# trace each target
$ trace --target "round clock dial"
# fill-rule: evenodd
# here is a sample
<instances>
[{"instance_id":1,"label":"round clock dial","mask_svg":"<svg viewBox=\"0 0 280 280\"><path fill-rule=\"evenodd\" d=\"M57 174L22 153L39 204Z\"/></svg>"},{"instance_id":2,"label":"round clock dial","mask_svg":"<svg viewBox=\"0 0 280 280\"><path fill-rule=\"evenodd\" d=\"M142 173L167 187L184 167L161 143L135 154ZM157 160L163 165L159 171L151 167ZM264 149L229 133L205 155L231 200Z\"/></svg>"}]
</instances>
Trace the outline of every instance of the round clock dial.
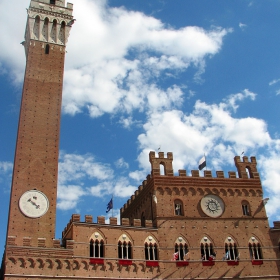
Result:
<instances>
[{"instance_id":1,"label":"round clock dial","mask_svg":"<svg viewBox=\"0 0 280 280\"><path fill-rule=\"evenodd\" d=\"M42 216L47 212L49 207L49 203L48 199L45 194L39 191L35 190L31 190L26 192L20 197L19 202L19 207L22 213L26 216L32 218L37 218Z\"/></svg>"},{"instance_id":2,"label":"round clock dial","mask_svg":"<svg viewBox=\"0 0 280 280\"><path fill-rule=\"evenodd\" d=\"M214 218L218 217L222 215L224 211L224 203L222 199L218 196L210 194L205 196L201 199L201 207L204 213L210 217L214 217Z\"/></svg>"}]
</instances>

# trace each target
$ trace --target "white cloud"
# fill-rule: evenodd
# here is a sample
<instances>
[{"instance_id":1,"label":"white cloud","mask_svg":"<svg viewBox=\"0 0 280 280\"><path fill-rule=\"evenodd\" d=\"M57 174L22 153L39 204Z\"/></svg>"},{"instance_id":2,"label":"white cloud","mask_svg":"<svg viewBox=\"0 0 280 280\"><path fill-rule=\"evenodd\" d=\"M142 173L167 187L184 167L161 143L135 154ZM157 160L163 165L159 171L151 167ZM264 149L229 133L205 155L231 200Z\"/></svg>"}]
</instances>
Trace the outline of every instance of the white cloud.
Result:
<instances>
[{"instance_id":1,"label":"white cloud","mask_svg":"<svg viewBox=\"0 0 280 280\"><path fill-rule=\"evenodd\" d=\"M108 179L113 177L113 171L109 165L103 164L95 161L95 158L90 154L83 155L73 154L67 154L61 151L60 155L59 170L59 184L63 185L67 182L74 181L78 182L87 178L90 178L99 180L103 180Z\"/></svg>"},{"instance_id":2,"label":"white cloud","mask_svg":"<svg viewBox=\"0 0 280 280\"><path fill-rule=\"evenodd\" d=\"M269 81L269 86L273 85L279 82L280 82L280 79L276 79L272 80L270 83Z\"/></svg>"},{"instance_id":3,"label":"white cloud","mask_svg":"<svg viewBox=\"0 0 280 280\"><path fill-rule=\"evenodd\" d=\"M66 186L60 185L58 189L58 197L57 208L63 210L67 210L71 209L76 208L78 203L79 203L81 198L87 194L88 193L84 191L81 186L74 185L70 185Z\"/></svg>"},{"instance_id":4,"label":"white cloud","mask_svg":"<svg viewBox=\"0 0 280 280\"><path fill-rule=\"evenodd\" d=\"M11 172L13 168L13 164L10 162L4 161L6 162L0 162L0 174L4 174L9 173Z\"/></svg>"},{"instance_id":5,"label":"white cloud","mask_svg":"<svg viewBox=\"0 0 280 280\"><path fill-rule=\"evenodd\" d=\"M162 113L154 113L150 115L144 127L145 132L138 136L139 145L142 151L138 158L140 167L148 172L150 166L147 160L149 151L158 149L156 147L161 146L162 151L173 151L174 157L174 170L176 171L181 168L186 167L192 168L197 167L198 158L205 153L211 156L211 166L219 169L221 165L227 163L232 164L232 159L235 154L240 154L244 149L252 151L262 147L271 145L272 141L267 130L266 124L263 120L250 117L242 118L235 118L231 115L238 109L238 104L246 98L254 101L256 94L244 89L244 92L231 95L222 102L218 104L214 104L210 105L199 100L195 103L193 113L187 114L179 110L166 111ZM137 177L137 172L130 175Z\"/></svg>"},{"instance_id":6,"label":"white cloud","mask_svg":"<svg viewBox=\"0 0 280 280\"><path fill-rule=\"evenodd\" d=\"M125 161L123 158L118 159L115 163L115 166L118 168L122 168L126 169L129 168L129 164L126 162Z\"/></svg>"},{"instance_id":7,"label":"white cloud","mask_svg":"<svg viewBox=\"0 0 280 280\"><path fill-rule=\"evenodd\" d=\"M111 8L106 5L106 1L94 1L82 0L75 4L75 16L77 20L71 31L67 52L72 54L67 57L65 76L63 102L63 112L74 115L86 109L91 117L98 117L105 113L113 114L119 112L130 114L133 110L146 111L169 110L180 105L183 99L184 92L175 84L162 89L159 85L162 73L167 70L175 71L184 71L192 65L198 69L197 76L204 72L205 64L205 58L215 54L221 49L223 37L231 31L216 27L209 31L194 26L177 29L168 28L159 20L139 12L129 11L123 8ZM87 19L91 18L90 25ZM130 53L134 54L128 58Z\"/></svg>"},{"instance_id":8,"label":"white cloud","mask_svg":"<svg viewBox=\"0 0 280 280\"><path fill-rule=\"evenodd\" d=\"M239 23L239 26L242 30L246 30L244 29L248 26L247 25L243 23Z\"/></svg>"}]
</instances>

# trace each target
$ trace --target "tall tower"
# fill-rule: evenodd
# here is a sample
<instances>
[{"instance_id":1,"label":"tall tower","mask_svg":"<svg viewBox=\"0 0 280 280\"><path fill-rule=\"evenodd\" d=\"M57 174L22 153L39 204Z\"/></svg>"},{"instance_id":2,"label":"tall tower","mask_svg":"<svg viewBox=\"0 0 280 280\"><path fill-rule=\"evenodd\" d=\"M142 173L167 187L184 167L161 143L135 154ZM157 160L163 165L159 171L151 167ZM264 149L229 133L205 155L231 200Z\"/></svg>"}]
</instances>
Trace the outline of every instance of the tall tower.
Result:
<instances>
[{"instance_id":1,"label":"tall tower","mask_svg":"<svg viewBox=\"0 0 280 280\"><path fill-rule=\"evenodd\" d=\"M58 164L60 120L65 52L66 44L73 21L72 12L73 5L68 3L65 8L65 0L31 0L27 13L28 13L24 44L26 56L26 66L23 89L14 163L7 234L6 249L11 245L18 246L38 247L38 243L44 247L52 247L55 234Z\"/></svg>"}]
</instances>

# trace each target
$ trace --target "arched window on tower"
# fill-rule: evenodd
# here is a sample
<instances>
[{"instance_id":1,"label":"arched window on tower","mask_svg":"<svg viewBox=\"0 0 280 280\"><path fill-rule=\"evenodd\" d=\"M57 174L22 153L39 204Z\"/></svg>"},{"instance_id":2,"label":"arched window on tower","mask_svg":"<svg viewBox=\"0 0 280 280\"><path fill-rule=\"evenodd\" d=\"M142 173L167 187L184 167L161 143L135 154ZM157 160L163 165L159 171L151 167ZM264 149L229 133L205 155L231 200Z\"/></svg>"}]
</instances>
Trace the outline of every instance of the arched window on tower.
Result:
<instances>
[{"instance_id":1,"label":"arched window on tower","mask_svg":"<svg viewBox=\"0 0 280 280\"><path fill-rule=\"evenodd\" d=\"M127 236L128 235L124 234L119 238L118 243L118 258L121 259L132 259L132 244L130 240Z\"/></svg>"},{"instance_id":2,"label":"arched window on tower","mask_svg":"<svg viewBox=\"0 0 280 280\"><path fill-rule=\"evenodd\" d=\"M212 243L206 236L202 238L200 247L201 253L201 259L204 260L214 260L216 257L216 251L215 253L214 248Z\"/></svg>"},{"instance_id":3,"label":"arched window on tower","mask_svg":"<svg viewBox=\"0 0 280 280\"><path fill-rule=\"evenodd\" d=\"M48 42L49 36L49 19L47 18L45 18L42 31L42 38L43 40Z\"/></svg>"},{"instance_id":4,"label":"arched window on tower","mask_svg":"<svg viewBox=\"0 0 280 280\"><path fill-rule=\"evenodd\" d=\"M242 202L242 211L244 216L251 216L250 209L250 205L248 201L244 200Z\"/></svg>"},{"instance_id":5,"label":"arched window on tower","mask_svg":"<svg viewBox=\"0 0 280 280\"><path fill-rule=\"evenodd\" d=\"M65 27L66 25L64 21L61 23L59 34L59 39L62 44L65 44Z\"/></svg>"},{"instance_id":6,"label":"arched window on tower","mask_svg":"<svg viewBox=\"0 0 280 280\"><path fill-rule=\"evenodd\" d=\"M225 254L224 259L229 260L229 261L232 260L236 261L239 260L239 255L236 243L235 242L231 236L229 236L225 241Z\"/></svg>"},{"instance_id":7,"label":"arched window on tower","mask_svg":"<svg viewBox=\"0 0 280 280\"><path fill-rule=\"evenodd\" d=\"M174 250L176 255L176 260L181 261L185 260L186 261L190 259L188 246L187 243L184 238L180 237L178 237L175 242Z\"/></svg>"},{"instance_id":8,"label":"arched window on tower","mask_svg":"<svg viewBox=\"0 0 280 280\"><path fill-rule=\"evenodd\" d=\"M251 237L250 241L249 242L249 250L250 258L253 260L262 260L263 258L262 253L261 246L257 239L255 237Z\"/></svg>"},{"instance_id":9,"label":"arched window on tower","mask_svg":"<svg viewBox=\"0 0 280 280\"><path fill-rule=\"evenodd\" d=\"M182 216L183 214L183 205L181 200L177 199L174 201L174 212L176 216Z\"/></svg>"},{"instance_id":10,"label":"arched window on tower","mask_svg":"<svg viewBox=\"0 0 280 280\"><path fill-rule=\"evenodd\" d=\"M100 233L96 232L91 236L90 243L90 257L93 258L104 258L104 241Z\"/></svg>"},{"instance_id":11,"label":"arched window on tower","mask_svg":"<svg viewBox=\"0 0 280 280\"><path fill-rule=\"evenodd\" d=\"M40 38L40 18L38 14L35 18L35 20L33 28L33 32L35 39L39 40Z\"/></svg>"},{"instance_id":12,"label":"arched window on tower","mask_svg":"<svg viewBox=\"0 0 280 280\"><path fill-rule=\"evenodd\" d=\"M50 0L50 4L53 5L57 4L56 3L56 0Z\"/></svg>"}]
</instances>

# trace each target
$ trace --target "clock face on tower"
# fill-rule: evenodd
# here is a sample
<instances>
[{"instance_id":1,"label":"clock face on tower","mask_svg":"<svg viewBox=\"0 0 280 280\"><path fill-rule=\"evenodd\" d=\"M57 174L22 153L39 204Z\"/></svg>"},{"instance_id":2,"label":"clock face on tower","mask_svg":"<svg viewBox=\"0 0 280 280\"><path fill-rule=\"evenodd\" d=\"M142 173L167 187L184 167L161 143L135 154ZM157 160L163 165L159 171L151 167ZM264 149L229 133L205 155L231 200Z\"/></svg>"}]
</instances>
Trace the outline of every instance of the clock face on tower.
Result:
<instances>
[{"instance_id":1,"label":"clock face on tower","mask_svg":"<svg viewBox=\"0 0 280 280\"><path fill-rule=\"evenodd\" d=\"M30 218L37 218L42 216L47 212L49 207L49 203L48 199L45 194L39 191L35 190L31 190L26 192L20 197L19 202L19 207L22 213L26 216Z\"/></svg>"},{"instance_id":2,"label":"clock face on tower","mask_svg":"<svg viewBox=\"0 0 280 280\"><path fill-rule=\"evenodd\" d=\"M207 216L215 218L220 216L223 214L224 210L224 203L222 199L218 196L210 194L205 196L201 199L201 207L203 211Z\"/></svg>"}]
</instances>

